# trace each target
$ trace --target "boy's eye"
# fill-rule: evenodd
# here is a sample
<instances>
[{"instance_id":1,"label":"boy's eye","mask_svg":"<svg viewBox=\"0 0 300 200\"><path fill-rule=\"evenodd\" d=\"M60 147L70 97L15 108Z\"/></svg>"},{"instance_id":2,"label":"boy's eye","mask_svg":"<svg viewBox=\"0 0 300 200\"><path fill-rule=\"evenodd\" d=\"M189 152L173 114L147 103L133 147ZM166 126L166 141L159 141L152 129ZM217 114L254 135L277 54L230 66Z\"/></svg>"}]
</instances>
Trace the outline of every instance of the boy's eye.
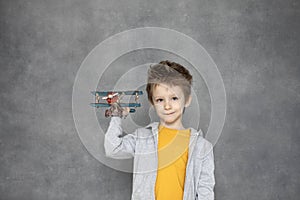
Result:
<instances>
[{"instance_id":1,"label":"boy's eye","mask_svg":"<svg viewBox=\"0 0 300 200\"><path fill-rule=\"evenodd\" d=\"M158 103L163 101L163 99L159 98L160 99L156 99L157 104Z\"/></svg>"},{"instance_id":2,"label":"boy's eye","mask_svg":"<svg viewBox=\"0 0 300 200\"><path fill-rule=\"evenodd\" d=\"M172 97L172 100L178 100L178 97Z\"/></svg>"}]
</instances>

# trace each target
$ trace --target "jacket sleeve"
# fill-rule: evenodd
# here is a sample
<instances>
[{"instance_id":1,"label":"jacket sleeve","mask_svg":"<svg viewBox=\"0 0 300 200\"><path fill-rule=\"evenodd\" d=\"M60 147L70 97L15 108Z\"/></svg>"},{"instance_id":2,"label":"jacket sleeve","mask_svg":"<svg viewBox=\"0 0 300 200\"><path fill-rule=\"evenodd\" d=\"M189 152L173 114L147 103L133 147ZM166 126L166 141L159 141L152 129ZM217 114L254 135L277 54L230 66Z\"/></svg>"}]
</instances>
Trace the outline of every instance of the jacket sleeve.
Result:
<instances>
[{"instance_id":1,"label":"jacket sleeve","mask_svg":"<svg viewBox=\"0 0 300 200\"><path fill-rule=\"evenodd\" d=\"M119 117L115 116L110 118L112 119L111 120L107 131L105 135L104 144L105 153L107 157L109 157L117 159L126 159L131 158L133 157L135 152L136 138L137 130L132 134L128 134L124 136L121 136L123 132L122 129L121 124L121 120L123 120Z\"/></svg>"},{"instance_id":2,"label":"jacket sleeve","mask_svg":"<svg viewBox=\"0 0 300 200\"><path fill-rule=\"evenodd\" d=\"M196 199L199 200L214 200L214 187L215 183L214 170L214 161L213 148L211 144L210 143L209 151L205 157L204 158L202 164L202 168L199 179L196 191Z\"/></svg>"}]
</instances>

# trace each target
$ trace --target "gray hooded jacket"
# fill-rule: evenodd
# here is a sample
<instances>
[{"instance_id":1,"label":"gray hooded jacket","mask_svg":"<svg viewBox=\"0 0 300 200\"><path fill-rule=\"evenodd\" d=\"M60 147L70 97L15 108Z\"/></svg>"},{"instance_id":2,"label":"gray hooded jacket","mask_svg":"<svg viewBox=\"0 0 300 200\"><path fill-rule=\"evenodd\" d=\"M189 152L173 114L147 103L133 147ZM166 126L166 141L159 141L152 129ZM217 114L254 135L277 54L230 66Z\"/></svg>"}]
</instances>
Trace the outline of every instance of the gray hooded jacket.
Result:
<instances>
[{"instance_id":1,"label":"gray hooded jacket","mask_svg":"<svg viewBox=\"0 0 300 200\"><path fill-rule=\"evenodd\" d=\"M158 139L158 122L154 122L143 128L139 128L133 133L122 136L121 117L112 117L107 131L105 135L104 145L106 156L116 159L123 159L134 158L132 196L131 200L155 200L155 186L157 173L158 159L157 151ZM214 174L214 168L213 147L211 143L210 143L202 137L202 131L197 131L190 127L191 131L188 154L188 161L186 169L186 173L184 189L183 200L214 200L214 191L213 191L215 183Z\"/></svg>"}]
</instances>

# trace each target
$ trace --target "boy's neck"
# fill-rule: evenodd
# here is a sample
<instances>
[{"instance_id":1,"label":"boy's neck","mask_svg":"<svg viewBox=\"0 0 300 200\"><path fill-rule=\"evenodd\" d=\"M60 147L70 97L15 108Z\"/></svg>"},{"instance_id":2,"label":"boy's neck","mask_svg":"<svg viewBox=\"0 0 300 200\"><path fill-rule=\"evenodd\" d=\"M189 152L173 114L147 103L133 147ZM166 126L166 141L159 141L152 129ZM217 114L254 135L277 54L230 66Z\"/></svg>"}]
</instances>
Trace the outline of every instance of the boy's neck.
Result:
<instances>
[{"instance_id":1,"label":"boy's neck","mask_svg":"<svg viewBox=\"0 0 300 200\"><path fill-rule=\"evenodd\" d=\"M171 129L181 130L185 130L185 127L181 124L183 123L178 124L174 124L170 125L163 123L165 122L160 122L159 126L161 126Z\"/></svg>"}]
</instances>

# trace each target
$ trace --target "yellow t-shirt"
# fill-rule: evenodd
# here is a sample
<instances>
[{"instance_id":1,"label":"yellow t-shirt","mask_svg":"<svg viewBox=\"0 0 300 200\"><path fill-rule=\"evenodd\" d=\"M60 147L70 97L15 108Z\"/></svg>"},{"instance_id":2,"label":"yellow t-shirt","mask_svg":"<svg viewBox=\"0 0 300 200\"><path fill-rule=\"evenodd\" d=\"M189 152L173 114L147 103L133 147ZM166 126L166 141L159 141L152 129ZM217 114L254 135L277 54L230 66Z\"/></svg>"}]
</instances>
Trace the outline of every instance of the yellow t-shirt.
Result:
<instances>
[{"instance_id":1,"label":"yellow t-shirt","mask_svg":"<svg viewBox=\"0 0 300 200\"><path fill-rule=\"evenodd\" d=\"M183 198L184 185L186 172L186 166L188 159L188 151L190 135L190 129L182 130L170 129L159 125L158 146L158 166L157 177L155 187L155 192L156 200L182 200Z\"/></svg>"}]
</instances>

